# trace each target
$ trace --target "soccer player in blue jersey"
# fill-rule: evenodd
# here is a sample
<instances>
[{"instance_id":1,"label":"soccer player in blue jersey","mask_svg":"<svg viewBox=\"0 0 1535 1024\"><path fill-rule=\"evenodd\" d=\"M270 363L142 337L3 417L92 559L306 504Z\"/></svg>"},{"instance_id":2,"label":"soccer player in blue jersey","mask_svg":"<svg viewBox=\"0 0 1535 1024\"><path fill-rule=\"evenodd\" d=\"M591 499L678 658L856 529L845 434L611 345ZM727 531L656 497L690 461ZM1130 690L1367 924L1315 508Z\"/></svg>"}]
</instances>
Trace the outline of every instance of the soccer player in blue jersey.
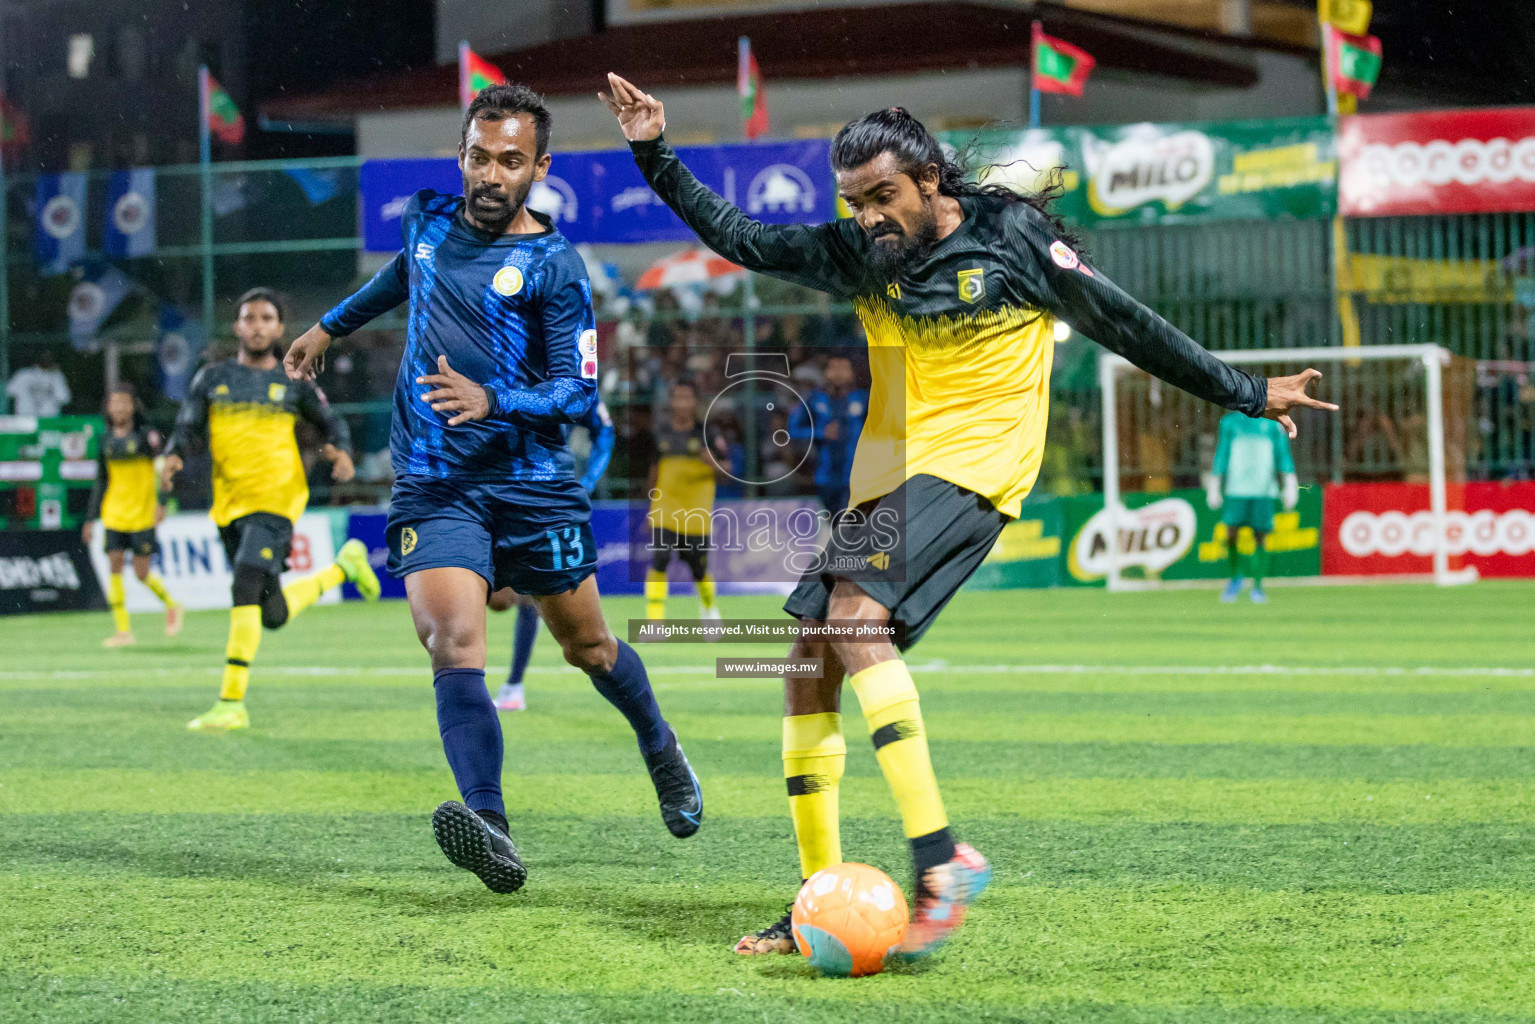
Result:
<instances>
[{"instance_id":1,"label":"soccer player in blue jersey","mask_svg":"<svg viewBox=\"0 0 1535 1024\"><path fill-rule=\"evenodd\" d=\"M524 679L538 633L539 617L535 602L529 597L505 591L491 598L491 608L502 612L514 602L517 608L512 658L508 677L493 701L498 709L502 711L526 711ZM615 440L615 432L610 414L600 398L578 425L586 429L590 439L590 448L586 466L580 479L581 487L591 495L610 461Z\"/></svg>"},{"instance_id":2,"label":"soccer player in blue jersey","mask_svg":"<svg viewBox=\"0 0 1535 1024\"><path fill-rule=\"evenodd\" d=\"M697 832L703 809L698 783L672 729L662 716L639 656L609 630L600 611L588 494L575 478L565 433L598 402L596 335L590 285L581 257L547 219L524 205L532 185L548 173L550 116L538 95L522 86L493 86L479 93L464 114L459 154L464 196L419 192L408 202L402 218L403 249L387 266L295 342L284 361L291 378L311 379L332 339L349 333L408 300L407 342L395 389L391 445L395 480L387 529L389 572L403 578L418 637L431 656L441 739L463 801L443 802L433 814L434 836L451 862L476 874L494 892L520 889L527 875L508 832L501 782L503 739L495 706L485 685L487 600L505 587L533 597L569 663L581 668L634 728L669 830L680 838Z\"/></svg>"},{"instance_id":3,"label":"soccer player in blue jersey","mask_svg":"<svg viewBox=\"0 0 1535 1024\"><path fill-rule=\"evenodd\" d=\"M854 387L855 377L849 357L837 355L828 360L825 372L825 387L812 389L804 404L797 406L790 418L789 433L794 440L814 442L818 450L815 483L818 495L826 511L834 516L848 507L849 487L854 452L868 412L869 396L868 390Z\"/></svg>"}]
</instances>

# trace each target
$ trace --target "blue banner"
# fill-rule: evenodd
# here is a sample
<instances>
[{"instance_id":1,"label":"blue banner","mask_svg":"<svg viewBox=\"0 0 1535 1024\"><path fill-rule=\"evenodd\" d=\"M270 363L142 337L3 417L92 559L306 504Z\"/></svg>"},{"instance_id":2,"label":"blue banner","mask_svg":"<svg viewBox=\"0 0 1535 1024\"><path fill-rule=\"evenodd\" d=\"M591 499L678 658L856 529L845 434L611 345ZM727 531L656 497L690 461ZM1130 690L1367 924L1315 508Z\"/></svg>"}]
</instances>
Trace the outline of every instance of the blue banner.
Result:
<instances>
[{"instance_id":1,"label":"blue banner","mask_svg":"<svg viewBox=\"0 0 1535 1024\"><path fill-rule=\"evenodd\" d=\"M628 150L555 153L549 175L530 190L528 205L550 216L557 228L576 244L617 244L694 240L694 235L648 187ZM680 148L678 154L700 180L755 219L770 223L816 223L836 219L835 196L829 164L828 140ZM374 252L392 252L401 248L399 218L407 200L422 187L458 195L463 179L453 158L367 160L360 170L365 248Z\"/></svg>"},{"instance_id":2,"label":"blue banner","mask_svg":"<svg viewBox=\"0 0 1535 1024\"><path fill-rule=\"evenodd\" d=\"M153 168L137 168L124 171L115 171L110 175L102 247L107 257L130 258L152 255L156 248L155 176Z\"/></svg>"},{"instance_id":3,"label":"blue banner","mask_svg":"<svg viewBox=\"0 0 1535 1024\"><path fill-rule=\"evenodd\" d=\"M39 175L35 187L34 250L40 273L45 276L63 274L84 258L85 248L86 175L81 173Z\"/></svg>"},{"instance_id":4,"label":"blue banner","mask_svg":"<svg viewBox=\"0 0 1535 1024\"><path fill-rule=\"evenodd\" d=\"M87 348L93 344L101 327L133 289L133 282L114 267L95 267L72 289L68 306L69 331L73 345L77 348Z\"/></svg>"},{"instance_id":5,"label":"blue banner","mask_svg":"<svg viewBox=\"0 0 1535 1024\"><path fill-rule=\"evenodd\" d=\"M159 325L160 335L157 358L160 380L160 391L165 397L174 401L182 401L186 398L187 387L197 367L199 358L206 343L206 336L201 321L187 318L175 305L165 304L160 307Z\"/></svg>"}]
</instances>

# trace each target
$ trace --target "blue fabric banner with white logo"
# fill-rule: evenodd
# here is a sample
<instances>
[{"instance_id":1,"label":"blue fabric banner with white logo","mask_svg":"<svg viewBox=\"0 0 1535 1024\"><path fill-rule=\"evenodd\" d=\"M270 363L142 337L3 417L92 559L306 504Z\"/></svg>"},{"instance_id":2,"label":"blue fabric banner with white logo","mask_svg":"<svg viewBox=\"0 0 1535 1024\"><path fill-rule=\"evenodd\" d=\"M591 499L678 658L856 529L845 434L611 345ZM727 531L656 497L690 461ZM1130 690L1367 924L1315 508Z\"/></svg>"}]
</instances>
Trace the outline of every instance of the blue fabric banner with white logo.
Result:
<instances>
[{"instance_id":1,"label":"blue fabric banner with white logo","mask_svg":"<svg viewBox=\"0 0 1535 1024\"><path fill-rule=\"evenodd\" d=\"M206 337L200 320L188 318L175 306L167 303L160 306L159 325L160 336L157 357L161 394L174 401L185 401L189 382L197 367L199 358L206 343Z\"/></svg>"},{"instance_id":2,"label":"blue fabric banner with white logo","mask_svg":"<svg viewBox=\"0 0 1535 1024\"><path fill-rule=\"evenodd\" d=\"M128 258L148 256L156 251L155 174L153 168L136 168L113 172L109 180L102 248L107 257Z\"/></svg>"},{"instance_id":3,"label":"blue fabric banner with white logo","mask_svg":"<svg viewBox=\"0 0 1535 1024\"><path fill-rule=\"evenodd\" d=\"M79 349L89 348L94 344L101 327L134 288L133 282L113 266L98 266L92 268L71 291L68 308L69 331L73 345Z\"/></svg>"},{"instance_id":4,"label":"blue fabric banner with white logo","mask_svg":"<svg viewBox=\"0 0 1535 1024\"><path fill-rule=\"evenodd\" d=\"M617 244L693 240L694 235L647 186L628 149L555 153L548 177L534 185L528 196L528 206L551 217L557 229L577 244ZM677 153L699 179L755 219L770 223L816 223L835 219L836 213L827 139L775 143L682 147ZM453 195L462 191L462 176L453 158L367 160L360 171L365 249L375 252L393 252L401 246L399 219L407 200L422 187Z\"/></svg>"},{"instance_id":5,"label":"blue fabric banner with white logo","mask_svg":"<svg viewBox=\"0 0 1535 1024\"><path fill-rule=\"evenodd\" d=\"M40 274L50 276L65 273L82 260L85 253L85 222L87 179L84 173L62 173L38 176L35 187L34 251Z\"/></svg>"}]
</instances>

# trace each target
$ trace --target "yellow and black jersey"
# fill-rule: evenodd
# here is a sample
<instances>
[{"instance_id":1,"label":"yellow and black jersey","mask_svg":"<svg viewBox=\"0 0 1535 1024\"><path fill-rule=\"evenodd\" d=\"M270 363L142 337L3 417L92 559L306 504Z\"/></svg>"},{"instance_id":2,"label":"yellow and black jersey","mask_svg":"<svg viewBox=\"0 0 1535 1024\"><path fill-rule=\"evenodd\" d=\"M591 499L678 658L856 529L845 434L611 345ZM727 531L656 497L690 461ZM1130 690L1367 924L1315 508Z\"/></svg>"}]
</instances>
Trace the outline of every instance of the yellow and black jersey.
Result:
<instances>
[{"instance_id":1,"label":"yellow and black jersey","mask_svg":"<svg viewBox=\"0 0 1535 1024\"><path fill-rule=\"evenodd\" d=\"M927 473L974 491L1014 518L1040 469L1047 421L1054 317L1167 382L1202 398L1256 417L1266 406L1266 381L1226 365L1095 271L1060 237L1048 218L1025 202L994 196L960 197L964 221L924 258L892 278L881 276L871 260L869 235L852 219L811 226L777 226L758 223L698 182L663 139L630 143L637 162L650 185L710 248L739 265L850 299L867 334L872 382L869 413L854 456L850 497L852 505L888 494L910 477Z\"/></svg>"},{"instance_id":2,"label":"yellow and black jersey","mask_svg":"<svg viewBox=\"0 0 1535 1024\"><path fill-rule=\"evenodd\" d=\"M321 429L325 442L344 449L351 445L346 422L333 412L312 382L289 380L281 366L263 371L231 360L205 367L193 378L177 418L175 431L165 451L179 454L198 444L206 432L213 463L213 520L220 526L254 512L271 512L296 522L308 501L307 483L294 433L295 421L301 417Z\"/></svg>"},{"instance_id":3,"label":"yellow and black jersey","mask_svg":"<svg viewBox=\"0 0 1535 1024\"><path fill-rule=\"evenodd\" d=\"M715 497L716 481L713 467L706 457L703 424L696 421L689 427L677 429L668 417L655 432L658 466L655 490L659 493L651 502L649 516L651 524L687 536L708 536L711 531L711 518Z\"/></svg>"},{"instance_id":4,"label":"yellow and black jersey","mask_svg":"<svg viewBox=\"0 0 1535 1024\"><path fill-rule=\"evenodd\" d=\"M100 518L105 529L128 533L154 528L158 501L158 476L154 464L159 442L159 436L146 426L136 423L126 433L119 434L109 426L99 442L96 482L92 494L89 518Z\"/></svg>"}]
</instances>

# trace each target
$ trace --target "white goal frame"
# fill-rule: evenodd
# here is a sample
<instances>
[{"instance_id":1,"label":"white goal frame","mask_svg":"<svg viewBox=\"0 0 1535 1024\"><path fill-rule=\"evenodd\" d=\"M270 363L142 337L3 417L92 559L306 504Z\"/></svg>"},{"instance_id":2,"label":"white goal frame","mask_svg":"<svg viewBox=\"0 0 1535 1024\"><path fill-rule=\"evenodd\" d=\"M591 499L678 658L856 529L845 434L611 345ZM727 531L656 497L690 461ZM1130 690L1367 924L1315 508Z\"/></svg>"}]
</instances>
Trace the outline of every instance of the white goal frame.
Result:
<instances>
[{"instance_id":1,"label":"white goal frame","mask_svg":"<svg viewBox=\"0 0 1535 1024\"><path fill-rule=\"evenodd\" d=\"M1430 473L1430 509L1434 524L1433 582L1441 586L1472 582L1477 576L1474 567L1453 572L1448 565L1447 511L1443 410L1443 368L1450 363L1451 353L1443 347L1430 344L1341 347L1316 347L1217 351L1210 353L1230 365L1279 362L1312 364L1363 361L1420 360L1425 370ZM1128 580L1122 576L1119 524L1127 510L1121 501L1116 392L1118 373L1134 365L1120 355L1101 351L1098 365L1102 410L1102 443L1104 455L1103 491L1106 510L1112 509L1106 586L1109 591L1143 590L1157 586L1155 581Z\"/></svg>"}]
</instances>

